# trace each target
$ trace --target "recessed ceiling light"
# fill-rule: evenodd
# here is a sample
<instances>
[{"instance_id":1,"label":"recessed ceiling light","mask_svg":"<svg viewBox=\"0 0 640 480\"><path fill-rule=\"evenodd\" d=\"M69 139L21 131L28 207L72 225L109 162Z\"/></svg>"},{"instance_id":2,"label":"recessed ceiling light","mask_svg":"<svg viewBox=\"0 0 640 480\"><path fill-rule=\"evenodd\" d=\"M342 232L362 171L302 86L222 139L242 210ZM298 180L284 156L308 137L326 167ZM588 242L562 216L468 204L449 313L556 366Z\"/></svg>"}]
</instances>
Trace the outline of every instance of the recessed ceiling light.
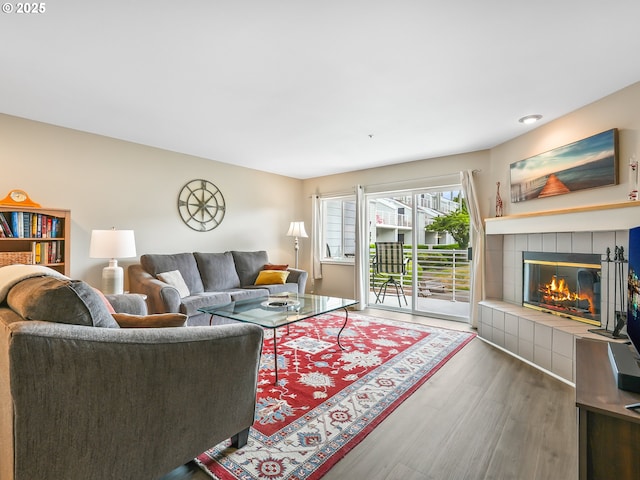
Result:
<instances>
[{"instance_id":1,"label":"recessed ceiling light","mask_svg":"<svg viewBox=\"0 0 640 480\"><path fill-rule=\"evenodd\" d=\"M538 114L534 114L532 115L528 115L523 117L518 120L519 122L527 125L532 124L538 121L542 118L542 115Z\"/></svg>"}]
</instances>

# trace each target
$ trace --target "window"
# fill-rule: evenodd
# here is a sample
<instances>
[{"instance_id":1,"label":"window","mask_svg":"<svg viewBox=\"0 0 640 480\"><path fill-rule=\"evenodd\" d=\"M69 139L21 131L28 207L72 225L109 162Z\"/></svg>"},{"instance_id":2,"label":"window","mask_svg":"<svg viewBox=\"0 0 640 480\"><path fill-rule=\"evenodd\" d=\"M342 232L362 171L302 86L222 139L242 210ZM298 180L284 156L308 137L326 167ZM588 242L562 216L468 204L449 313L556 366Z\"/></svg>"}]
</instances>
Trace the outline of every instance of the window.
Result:
<instances>
[{"instance_id":1,"label":"window","mask_svg":"<svg viewBox=\"0 0 640 480\"><path fill-rule=\"evenodd\" d=\"M321 199L322 219L322 230L323 260L354 261L356 248L356 204L354 196L326 199Z\"/></svg>"}]
</instances>

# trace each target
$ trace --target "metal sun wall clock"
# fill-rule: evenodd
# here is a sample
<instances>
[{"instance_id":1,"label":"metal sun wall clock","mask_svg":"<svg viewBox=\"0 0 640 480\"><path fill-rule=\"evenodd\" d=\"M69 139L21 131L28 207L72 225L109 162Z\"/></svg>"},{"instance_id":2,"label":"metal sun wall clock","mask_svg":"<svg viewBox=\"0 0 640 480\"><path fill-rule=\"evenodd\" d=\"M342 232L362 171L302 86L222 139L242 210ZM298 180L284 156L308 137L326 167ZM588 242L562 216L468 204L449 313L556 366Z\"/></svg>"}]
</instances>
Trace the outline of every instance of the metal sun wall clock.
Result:
<instances>
[{"instance_id":1,"label":"metal sun wall clock","mask_svg":"<svg viewBox=\"0 0 640 480\"><path fill-rule=\"evenodd\" d=\"M225 213L225 203L224 198L220 190L212 183L206 180L200 179L190 181L182 187L178 196L178 208L181 218L188 227L199 232L205 232L215 229L223 220Z\"/></svg>"}]
</instances>

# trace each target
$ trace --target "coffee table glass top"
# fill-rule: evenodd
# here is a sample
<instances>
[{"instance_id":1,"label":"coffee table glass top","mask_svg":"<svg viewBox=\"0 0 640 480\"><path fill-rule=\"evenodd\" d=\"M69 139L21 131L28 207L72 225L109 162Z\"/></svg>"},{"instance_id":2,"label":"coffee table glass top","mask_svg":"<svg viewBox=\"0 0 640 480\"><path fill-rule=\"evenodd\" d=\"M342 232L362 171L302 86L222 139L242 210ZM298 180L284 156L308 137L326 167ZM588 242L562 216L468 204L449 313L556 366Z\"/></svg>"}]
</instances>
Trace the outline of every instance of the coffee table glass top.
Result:
<instances>
[{"instance_id":1,"label":"coffee table glass top","mask_svg":"<svg viewBox=\"0 0 640 480\"><path fill-rule=\"evenodd\" d=\"M318 315L340 309L344 309L357 303L355 300L324 296L305 294L275 294L265 297L237 301L209 307L204 307L198 310L203 313L220 316L238 321L256 324L268 328L275 328L293 323Z\"/></svg>"}]
</instances>

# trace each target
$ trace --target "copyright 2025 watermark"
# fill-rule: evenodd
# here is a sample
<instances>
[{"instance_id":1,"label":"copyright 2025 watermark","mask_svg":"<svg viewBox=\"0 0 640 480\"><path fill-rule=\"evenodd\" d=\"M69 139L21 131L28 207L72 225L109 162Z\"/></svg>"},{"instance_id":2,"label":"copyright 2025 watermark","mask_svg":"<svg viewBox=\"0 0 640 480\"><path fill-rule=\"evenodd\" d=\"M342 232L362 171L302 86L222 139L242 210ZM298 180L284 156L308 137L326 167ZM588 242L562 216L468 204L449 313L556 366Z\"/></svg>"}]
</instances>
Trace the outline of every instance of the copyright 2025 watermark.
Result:
<instances>
[{"instance_id":1,"label":"copyright 2025 watermark","mask_svg":"<svg viewBox=\"0 0 640 480\"><path fill-rule=\"evenodd\" d=\"M4 2L1 7L2 13L7 14L42 14L46 13L46 2L34 3L16 3Z\"/></svg>"}]
</instances>

